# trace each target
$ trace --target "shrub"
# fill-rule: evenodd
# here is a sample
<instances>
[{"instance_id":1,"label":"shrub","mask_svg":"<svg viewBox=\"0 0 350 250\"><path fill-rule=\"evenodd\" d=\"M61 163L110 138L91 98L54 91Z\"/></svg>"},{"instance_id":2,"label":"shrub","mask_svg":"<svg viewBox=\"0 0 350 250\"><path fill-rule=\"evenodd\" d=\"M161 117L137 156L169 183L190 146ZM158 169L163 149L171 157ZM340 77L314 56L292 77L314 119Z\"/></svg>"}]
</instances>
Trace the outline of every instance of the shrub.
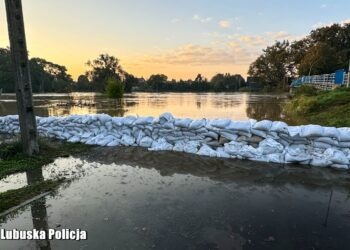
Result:
<instances>
[{"instance_id":1,"label":"shrub","mask_svg":"<svg viewBox=\"0 0 350 250\"><path fill-rule=\"evenodd\" d=\"M124 86L122 82L121 81L114 78L110 78L107 80L106 93L109 98L122 98L124 93Z\"/></svg>"},{"instance_id":2,"label":"shrub","mask_svg":"<svg viewBox=\"0 0 350 250\"><path fill-rule=\"evenodd\" d=\"M317 89L312 86L308 85L303 85L298 88L296 88L294 93L297 95L313 96L317 95L318 91Z\"/></svg>"}]
</instances>

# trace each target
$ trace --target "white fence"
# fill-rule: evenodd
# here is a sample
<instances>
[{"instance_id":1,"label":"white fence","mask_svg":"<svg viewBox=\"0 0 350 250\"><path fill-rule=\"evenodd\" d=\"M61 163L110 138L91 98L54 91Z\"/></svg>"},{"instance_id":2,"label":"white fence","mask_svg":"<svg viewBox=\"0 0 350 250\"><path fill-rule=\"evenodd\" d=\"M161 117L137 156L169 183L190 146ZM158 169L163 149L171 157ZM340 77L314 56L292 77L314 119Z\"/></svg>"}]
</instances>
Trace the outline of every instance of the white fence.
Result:
<instances>
[{"instance_id":1,"label":"white fence","mask_svg":"<svg viewBox=\"0 0 350 250\"><path fill-rule=\"evenodd\" d=\"M334 73L330 74L316 75L308 76L304 76L298 79L294 82L292 83L292 87L297 87L301 85L306 84L311 85L319 89L325 90L329 90L334 88L338 86L346 86L350 87L349 84L349 73L344 73L343 82L341 83L336 83L336 75L337 74Z\"/></svg>"}]
</instances>

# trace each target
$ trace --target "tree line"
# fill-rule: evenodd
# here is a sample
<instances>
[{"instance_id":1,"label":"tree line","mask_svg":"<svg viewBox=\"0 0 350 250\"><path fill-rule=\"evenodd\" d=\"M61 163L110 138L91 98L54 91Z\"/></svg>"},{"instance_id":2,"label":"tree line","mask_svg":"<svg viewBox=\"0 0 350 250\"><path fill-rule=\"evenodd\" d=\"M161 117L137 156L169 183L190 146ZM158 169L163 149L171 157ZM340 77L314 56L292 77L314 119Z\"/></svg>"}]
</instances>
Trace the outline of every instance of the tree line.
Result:
<instances>
[{"instance_id":1,"label":"tree line","mask_svg":"<svg viewBox=\"0 0 350 250\"><path fill-rule=\"evenodd\" d=\"M272 46L268 46L263 52L249 67L248 75L258 79L262 83L271 88L280 88L286 83L288 78L288 84L293 79L299 76L334 73L338 69L347 69L350 57L350 24L333 24L333 25L312 30L309 35L299 40L291 42L287 40L281 41L277 41Z\"/></svg>"},{"instance_id":2,"label":"tree line","mask_svg":"<svg viewBox=\"0 0 350 250\"><path fill-rule=\"evenodd\" d=\"M86 63L88 70L75 81L69 75L65 66L59 65L41 58L33 58L29 60L33 92L70 92L74 91L83 92L106 92L111 94L111 96L120 96L120 93L129 92L133 90L144 91L154 91L158 92L165 91L171 91L182 92L186 91L193 92L220 91L237 91L246 85L245 80L241 75L221 74L217 74L209 81L200 74L193 80L169 80L167 76L163 74L155 74L150 76L148 80L140 79L125 71L122 67L118 58L107 54L100 54L97 58ZM14 77L11 59L10 50L6 48L0 48L0 88L5 92L14 92Z\"/></svg>"}]
</instances>

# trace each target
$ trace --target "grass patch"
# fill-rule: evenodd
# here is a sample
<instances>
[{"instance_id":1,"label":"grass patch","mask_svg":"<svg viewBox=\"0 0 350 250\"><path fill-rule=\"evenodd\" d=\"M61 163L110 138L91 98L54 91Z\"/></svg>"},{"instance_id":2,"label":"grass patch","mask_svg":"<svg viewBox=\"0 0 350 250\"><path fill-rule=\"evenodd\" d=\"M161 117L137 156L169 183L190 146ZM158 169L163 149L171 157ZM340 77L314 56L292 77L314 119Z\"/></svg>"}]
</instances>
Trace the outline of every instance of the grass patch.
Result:
<instances>
[{"instance_id":1,"label":"grass patch","mask_svg":"<svg viewBox=\"0 0 350 250\"><path fill-rule=\"evenodd\" d=\"M308 86L304 86L297 90L293 99L286 103L284 107L285 113L290 117L297 120L302 120L308 123L312 123L325 126L346 127L350 127L350 116L346 115L350 113L350 89L346 88L340 88L330 91L318 91Z\"/></svg>"},{"instance_id":2,"label":"grass patch","mask_svg":"<svg viewBox=\"0 0 350 250\"><path fill-rule=\"evenodd\" d=\"M31 198L46 192L53 191L62 183L62 180L54 180L56 181L48 180L50 181L46 181L38 182L32 185L30 185L26 187L14 190L10 190L6 192L2 193L0 193L0 213L1 213L15 206L19 205L27 200L31 199Z\"/></svg>"},{"instance_id":3,"label":"grass patch","mask_svg":"<svg viewBox=\"0 0 350 250\"><path fill-rule=\"evenodd\" d=\"M48 140L40 140L39 144L40 146L40 153L36 155L31 156L27 156L22 153L22 148L19 142L15 143L5 144L1 145L0 150L0 180L8 175L19 172L23 172L27 170L36 169L53 162L55 158L62 157L66 157L70 155L83 152L92 147L88 145L77 143L76 144L64 142Z\"/></svg>"}]
</instances>

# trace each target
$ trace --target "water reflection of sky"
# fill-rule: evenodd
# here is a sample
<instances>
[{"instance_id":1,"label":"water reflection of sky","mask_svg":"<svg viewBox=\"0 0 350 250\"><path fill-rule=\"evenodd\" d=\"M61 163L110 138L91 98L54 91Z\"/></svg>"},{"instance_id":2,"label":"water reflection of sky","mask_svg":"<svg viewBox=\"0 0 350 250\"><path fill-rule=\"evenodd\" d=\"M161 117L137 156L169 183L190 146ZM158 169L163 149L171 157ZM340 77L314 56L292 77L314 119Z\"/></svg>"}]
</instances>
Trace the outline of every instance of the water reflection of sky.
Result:
<instances>
[{"instance_id":1,"label":"water reflection of sky","mask_svg":"<svg viewBox=\"0 0 350 250\"><path fill-rule=\"evenodd\" d=\"M149 152L145 149L133 148L97 148L84 157L62 159L55 162L58 171L66 165L78 165L82 173L69 184L61 187L56 194L32 203L19 212L0 223L1 228L7 229L58 228L84 229L88 231L89 241L64 241L39 242L31 241L0 241L0 249L34 249L46 244L46 249L213 249L349 249L348 236L350 232L350 209L348 185L348 177L346 173L327 169L309 169L298 166L283 166L274 164L258 165L252 162L204 158L193 155L170 152ZM27 178L35 179L38 175L27 174ZM41 178L45 178L47 170L41 172Z\"/></svg>"},{"instance_id":2,"label":"water reflection of sky","mask_svg":"<svg viewBox=\"0 0 350 250\"><path fill-rule=\"evenodd\" d=\"M34 101L37 115L42 116L64 116L72 114L87 114L106 113L113 116L138 115L143 116L157 116L165 112L171 112L177 117L204 118L230 118L238 120L243 120L249 118L279 120L283 119L281 105L286 97L282 95L273 95L238 93L140 93L126 94L122 100L113 100L105 98L103 95L92 93L73 93L71 94L35 94ZM16 114L16 105L14 95L3 95L0 100L0 115Z\"/></svg>"}]
</instances>

